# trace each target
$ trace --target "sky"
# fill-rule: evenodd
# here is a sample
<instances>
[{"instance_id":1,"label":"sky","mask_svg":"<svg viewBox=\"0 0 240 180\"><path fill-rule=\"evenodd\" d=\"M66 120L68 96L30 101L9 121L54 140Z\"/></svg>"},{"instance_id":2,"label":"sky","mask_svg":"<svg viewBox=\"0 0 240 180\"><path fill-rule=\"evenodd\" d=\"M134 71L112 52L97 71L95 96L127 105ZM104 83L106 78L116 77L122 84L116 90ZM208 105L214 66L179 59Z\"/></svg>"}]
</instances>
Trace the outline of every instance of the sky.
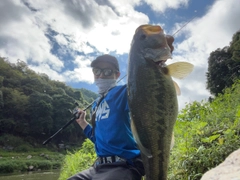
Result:
<instances>
[{"instance_id":1,"label":"sky","mask_svg":"<svg viewBox=\"0 0 240 180\"><path fill-rule=\"evenodd\" d=\"M184 108L186 104L196 101L207 101L210 95L209 91L206 88L206 74L208 67L208 58L211 52L229 45L232 39L233 34L240 30L240 0L123 0L15 0L0 0L0 56L8 58L10 62L15 63L19 60L26 62L29 68L38 73L44 73L48 75L50 79L61 81L74 88L84 88L96 92L97 91L91 69L90 64L98 55L109 54L116 56L119 61L120 66L121 78L127 74L128 60L128 55L130 48L132 39L136 28L143 24L159 25L164 29L164 33L174 35L175 40L173 44L175 48L171 59L166 62L169 64L180 61L191 62L194 66L194 71L183 80L175 80L178 84L181 90L181 94L178 98L179 105L179 109ZM125 77L118 84L127 84L127 78Z\"/></svg>"}]
</instances>

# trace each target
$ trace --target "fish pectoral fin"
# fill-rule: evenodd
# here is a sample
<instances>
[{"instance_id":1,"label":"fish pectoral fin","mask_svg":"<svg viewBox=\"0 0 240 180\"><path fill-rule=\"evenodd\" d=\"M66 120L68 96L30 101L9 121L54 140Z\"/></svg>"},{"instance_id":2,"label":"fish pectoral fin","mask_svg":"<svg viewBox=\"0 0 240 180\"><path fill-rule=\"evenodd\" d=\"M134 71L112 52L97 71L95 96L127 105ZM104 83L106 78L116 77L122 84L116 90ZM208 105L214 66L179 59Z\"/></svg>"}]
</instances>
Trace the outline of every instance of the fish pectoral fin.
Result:
<instances>
[{"instance_id":1,"label":"fish pectoral fin","mask_svg":"<svg viewBox=\"0 0 240 180\"><path fill-rule=\"evenodd\" d=\"M176 92L176 93L179 97L181 95L181 91L178 85L174 80L173 82Z\"/></svg>"},{"instance_id":2,"label":"fish pectoral fin","mask_svg":"<svg viewBox=\"0 0 240 180\"><path fill-rule=\"evenodd\" d=\"M178 62L171 64L167 66L167 67L169 71L169 75L173 77L178 79L182 79L192 72L194 67L195 66L190 63L186 62Z\"/></svg>"}]
</instances>

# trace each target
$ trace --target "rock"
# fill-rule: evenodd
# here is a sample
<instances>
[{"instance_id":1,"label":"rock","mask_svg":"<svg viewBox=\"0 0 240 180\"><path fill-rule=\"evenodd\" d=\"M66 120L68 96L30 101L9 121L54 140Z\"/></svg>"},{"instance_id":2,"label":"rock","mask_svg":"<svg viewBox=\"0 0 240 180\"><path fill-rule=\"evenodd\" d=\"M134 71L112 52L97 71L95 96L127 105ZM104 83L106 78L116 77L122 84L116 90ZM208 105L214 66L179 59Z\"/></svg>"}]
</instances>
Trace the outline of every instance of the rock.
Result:
<instances>
[{"instance_id":1,"label":"rock","mask_svg":"<svg viewBox=\"0 0 240 180\"><path fill-rule=\"evenodd\" d=\"M226 159L224 159L226 160L216 167L208 171L202 176L201 180L240 180L240 148L229 155Z\"/></svg>"},{"instance_id":2,"label":"rock","mask_svg":"<svg viewBox=\"0 0 240 180\"><path fill-rule=\"evenodd\" d=\"M11 146L6 146L2 148L9 151L11 151L15 148Z\"/></svg>"},{"instance_id":3,"label":"rock","mask_svg":"<svg viewBox=\"0 0 240 180\"><path fill-rule=\"evenodd\" d=\"M63 144L58 144L59 149L64 149L65 147L65 145Z\"/></svg>"},{"instance_id":4,"label":"rock","mask_svg":"<svg viewBox=\"0 0 240 180\"><path fill-rule=\"evenodd\" d=\"M45 158L49 160L50 159L48 153L47 155L46 153Z\"/></svg>"},{"instance_id":5,"label":"rock","mask_svg":"<svg viewBox=\"0 0 240 180\"><path fill-rule=\"evenodd\" d=\"M32 157L33 156L29 155L28 154L27 159L31 159Z\"/></svg>"},{"instance_id":6,"label":"rock","mask_svg":"<svg viewBox=\"0 0 240 180\"><path fill-rule=\"evenodd\" d=\"M30 165L28 168L29 171L32 171L34 168L34 166Z\"/></svg>"}]
</instances>

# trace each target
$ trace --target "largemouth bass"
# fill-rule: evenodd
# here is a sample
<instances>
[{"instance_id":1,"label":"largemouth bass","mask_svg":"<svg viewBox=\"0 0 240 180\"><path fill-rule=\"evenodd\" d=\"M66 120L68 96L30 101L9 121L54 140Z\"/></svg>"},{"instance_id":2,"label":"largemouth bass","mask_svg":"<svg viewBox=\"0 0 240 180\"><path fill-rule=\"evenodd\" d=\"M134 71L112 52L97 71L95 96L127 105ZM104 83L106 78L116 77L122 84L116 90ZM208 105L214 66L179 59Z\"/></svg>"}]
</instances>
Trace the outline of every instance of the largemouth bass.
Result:
<instances>
[{"instance_id":1,"label":"largemouth bass","mask_svg":"<svg viewBox=\"0 0 240 180\"><path fill-rule=\"evenodd\" d=\"M131 117L131 125L132 131L140 149L146 175L146 180L166 180L167 178L168 165L170 152L170 147L174 125L178 114L178 109L177 94L180 94L180 90L177 84L173 81L171 76L178 78L183 78L192 71L193 67L190 63L184 62L179 62L166 66L164 62L171 57L171 52L173 48L170 42L173 41L166 38L167 37L160 26L142 25L137 29L133 38L129 55L128 70L128 100Z\"/></svg>"}]
</instances>

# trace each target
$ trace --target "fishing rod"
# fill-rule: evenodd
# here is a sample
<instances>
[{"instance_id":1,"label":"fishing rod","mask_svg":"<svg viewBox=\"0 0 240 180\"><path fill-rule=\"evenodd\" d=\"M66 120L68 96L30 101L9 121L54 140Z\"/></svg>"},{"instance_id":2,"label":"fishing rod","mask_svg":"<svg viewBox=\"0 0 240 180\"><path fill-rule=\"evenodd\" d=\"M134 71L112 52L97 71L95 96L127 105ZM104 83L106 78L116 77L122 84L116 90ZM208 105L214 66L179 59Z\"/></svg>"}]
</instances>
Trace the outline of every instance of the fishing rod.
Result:
<instances>
[{"instance_id":1,"label":"fishing rod","mask_svg":"<svg viewBox=\"0 0 240 180\"><path fill-rule=\"evenodd\" d=\"M77 119L79 118L80 114L78 112L79 105L76 101L75 103L76 107L71 111L72 110L68 110L72 113L73 116L70 121L69 121L62 127L51 136L46 140L43 143L43 145L45 145L51 141L54 137L64 129L67 127ZM85 111L90 108L95 101L94 101L88 105L85 109L82 110ZM117 81L118 84L122 79L126 77L128 75L124 75L122 78Z\"/></svg>"},{"instance_id":2,"label":"fishing rod","mask_svg":"<svg viewBox=\"0 0 240 180\"><path fill-rule=\"evenodd\" d=\"M77 102L74 103L77 105L77 107L72 111L70 109L70 113L71 111L73 116L70 121L69 121L61 128L50 137L42 143L44 144L42 145L45 145L49 142L60 132L67 127L73 122L77 119L79 118L80 114L78 113L78 105L79 106ZM93 103L93 102L87 106L83 111L86 111Z\"/></svg>"}]
</instances>

